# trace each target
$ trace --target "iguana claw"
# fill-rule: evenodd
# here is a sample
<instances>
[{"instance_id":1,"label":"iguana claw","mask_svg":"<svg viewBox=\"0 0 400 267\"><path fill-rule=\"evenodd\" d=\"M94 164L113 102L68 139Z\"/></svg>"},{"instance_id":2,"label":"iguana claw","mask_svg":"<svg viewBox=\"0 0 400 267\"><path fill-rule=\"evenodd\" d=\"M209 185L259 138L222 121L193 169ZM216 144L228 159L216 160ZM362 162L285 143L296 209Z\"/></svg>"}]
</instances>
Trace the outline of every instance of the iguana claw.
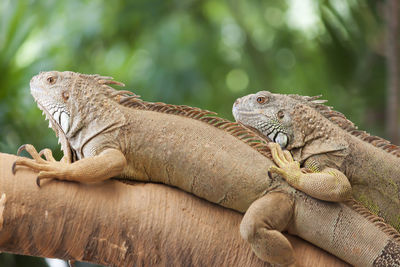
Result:
<instances>
[{"instance_id":1,"label":"iguana claw","mask_svg":"<svg viewBox=\"0 0 400 267\"><path fill-rule=\"evenodd\" d=\"M26 144L22 145L18 148L16 155L19 156L21 156L19 155L23 152L22 151L26 150Z\"/></svg>"},{"instance_id":2,"label":"iguana claw","mask_svg":"<svg viewBox=\"0 0 400 267\"><path fill-rule=\"evenodd\" d=\"M40 156L32 145L28 144L24 144L19 147L16 154L18 155L16 156L20 156L20 155L24 150L28 152L32 157L34 159L37 161L40 161L37 159L41 157ZM24 160L28 160L24 158L25 159L18 159L13 163L12 167L12 171L13 175L15 175L17 170L16 169L17 165L27 165L23 163L26 161Z\"/></svg>"},{"instance_id":3,"label":"iguana claw","mask_svg":"<svg viewBox=\"0 0 400 267\"><path fill-rule=\"evenodd\" d=\"M15 161L12 165L12 172L14 176L16 173L16 163Z\"/></svg>"},{"instance_id":4,"label":"iguana claw","mask_svg":"<svg viewBox=\"0 0 400 267\"><path fill-rule=\"evenodd\" d=\"M23 144L25 145L21 145L18 149L16 155L19 156L20 156L20 155L25 149L27 152L27 144ZM12 165L12 172L14 176L16 174L16 170L17 162L16 160ZM29 154L29 151L28 152Z\"/></svg>"}]
</instances>

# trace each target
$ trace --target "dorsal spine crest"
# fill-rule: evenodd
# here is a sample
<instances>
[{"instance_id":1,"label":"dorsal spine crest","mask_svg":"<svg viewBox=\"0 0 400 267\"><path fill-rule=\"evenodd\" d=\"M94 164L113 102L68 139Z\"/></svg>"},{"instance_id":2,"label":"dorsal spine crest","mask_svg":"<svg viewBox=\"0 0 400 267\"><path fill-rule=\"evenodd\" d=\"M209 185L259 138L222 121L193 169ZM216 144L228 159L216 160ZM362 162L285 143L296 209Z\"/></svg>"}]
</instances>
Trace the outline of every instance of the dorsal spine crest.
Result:
<instances>
[{"instance_id":1,"label":"dorsal spine crest","mask_svg":"<svg viewBox=\"0 0 400 267\"><path fill-rule=\"evenodd\" d=\"M169 114L177 115L201 121L219 129L223 130L247 144L265 156L271 158L270 150L267 145L268 140L261 137L248 128L238 123L229 121L214 115L218 115L214 112L184 105L177 105L167 104L160 102L147 102L140 99L139 96L129 91L118 91L108 86L109 84L122 85L122 83L111 81L106 79L112 79L109 77L102 77L100 76L95 79L103 86L107 86L109 90L108 97L114 99L119 104L126 107L159 112Z\"/></svg>"},{"instance_id":2,"label":"dorsal spine crest","mask_svg":"<svg viewBox=\"0 0 400 267\"><path fill-rule=\"evenodd\" d=\"M320 114L336 125L350 134L360 139L397 157L400 157L400 147L396 145L392 144L387 140L380 137L371 135L365 131L358 130L357 126L345 117L345 115L337 111L333 110L333 108L324 104L327 101L318 99L321 96L316 96L312 97L296 95L290 95L288 96L314 109ZM303 114L304 110L302 110L299 112Z\"/></svg>"}]
</instances>

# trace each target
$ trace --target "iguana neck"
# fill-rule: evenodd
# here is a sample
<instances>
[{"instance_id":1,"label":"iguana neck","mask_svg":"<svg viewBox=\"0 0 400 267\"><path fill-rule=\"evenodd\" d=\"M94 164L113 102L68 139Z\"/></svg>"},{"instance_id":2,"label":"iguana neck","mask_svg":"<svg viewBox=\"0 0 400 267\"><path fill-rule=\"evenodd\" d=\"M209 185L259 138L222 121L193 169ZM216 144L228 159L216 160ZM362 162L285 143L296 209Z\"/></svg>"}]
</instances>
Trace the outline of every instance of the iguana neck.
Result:
<instances>
[{"instance_id":1,"label":"iguana neck","mask_svg":"<svg viewBox=\"0 0 400 267\"><path fill-rule=\"evenodd\" d=\"M94 93L90 94L84 93L88 90L75 90L76 94L73 96L75 100L70 108L71 115L69 131L66 133L66 137L74 154L76 154L77 159L80 159L84 157L83 148L91 141L102 134L109 133L114 131L118 132L125 123L126 120L124 114L120 109L122 108L116 101L101 93ZM75 86L91 86L82 82Z\"/></svg>"},{"instance_id":2,"label":"iguana neck","mask_svg":"<svg viewBox=\"0 0 400 267\"><path fill-rule=\"evenodd\" d=\"M386 221L400 230L400 174L399 170L400 162L400 158L353 135L332 122L313 109L305 105L298 105L292 114L294 129L294 141L288 148L298 162L304 163L310 158L326 167L336 168L345 174L352 185L353 195L358 201L363 203L370 210L386 219Z\"/></svg>"},{"instance_id":3,"label":"iguana neck","mask_svg":"<svg viewBox=\"0 0 400 267\"><path fill-rule=\"evenodd\" d=\"M308 158L315 155L331 152L347 150L348 146L347 142L339 137L338 132L339 128L309 106L302 104L298 104L293 110L291 114L293 128L292 129L293 138L290 142L287 148L291 151L295 159L300 162L304 162Z\"/></svg>"}]
</instances>

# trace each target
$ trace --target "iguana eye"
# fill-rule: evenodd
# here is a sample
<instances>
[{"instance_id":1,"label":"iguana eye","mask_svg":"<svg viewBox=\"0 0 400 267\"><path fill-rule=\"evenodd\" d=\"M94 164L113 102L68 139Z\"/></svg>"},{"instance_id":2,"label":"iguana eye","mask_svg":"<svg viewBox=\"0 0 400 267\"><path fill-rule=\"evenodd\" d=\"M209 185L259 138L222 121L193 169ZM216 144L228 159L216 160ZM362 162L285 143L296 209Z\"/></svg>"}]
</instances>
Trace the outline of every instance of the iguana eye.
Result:
<instances>
[{"instance_id":1,"label":"iguana eye","mask_svg":"<svg viewBox=\"0 0 400 267\"><path fill-rule=\"evenodd\" d=\"M54 84L56 80L57 79L53 76L49 76L47 79L47 82L50 84Z\"/></svg>"},{"instance_id":2,"label":"iguana eye","mask_svg":"<svg viewBox=\"0 0 400 267\"><path fill-rule=\"evenodd\" d=\"M265 104L263 103L267 102L268 98L263 96L258 96L260 97L257 97L256 101L260 104Z\"/></svg>"},{"instance_id":3,"label":"iguana eye","mask_svg":"<svg viewBox=\"0 0 400 267\"><path fill-rule=\"evenodd\" d=\"M284 117L284 113L281 109L279 112L278 110L277 116L280 120L281 119Z\"/></svg>"}]
</instances>

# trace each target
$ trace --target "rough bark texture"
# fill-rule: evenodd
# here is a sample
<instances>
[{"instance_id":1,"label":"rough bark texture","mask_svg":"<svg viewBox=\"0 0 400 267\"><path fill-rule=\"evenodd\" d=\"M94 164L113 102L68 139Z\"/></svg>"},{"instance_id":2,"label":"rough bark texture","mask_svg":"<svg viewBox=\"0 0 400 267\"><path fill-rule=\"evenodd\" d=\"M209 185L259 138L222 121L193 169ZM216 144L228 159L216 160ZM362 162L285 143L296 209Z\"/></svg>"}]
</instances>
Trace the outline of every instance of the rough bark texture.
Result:
<instances>
[{"instance_id":1,"label":"rough bark texture","mask_svg":"<svg viewBox=\"0 0 400 267\"><path fill-rule=\"evenodd\" d=\"M139 183L131 185L111 180L95 185L87 185L70 182L51 181L43 182L41 189L35 185L35 173L25 168L12 175L11 166L16 157L0 153L0 251L29 255L86 261L111 266L236 266L269 266L254 255L249 246L239 235L239 226L242 215L231 210L220 207L181 191L164 185ZM348 266L346 264L311 244L292 236L287 235L294 247L298 261L303 266Z\"/></svg>"}]
</instances>

